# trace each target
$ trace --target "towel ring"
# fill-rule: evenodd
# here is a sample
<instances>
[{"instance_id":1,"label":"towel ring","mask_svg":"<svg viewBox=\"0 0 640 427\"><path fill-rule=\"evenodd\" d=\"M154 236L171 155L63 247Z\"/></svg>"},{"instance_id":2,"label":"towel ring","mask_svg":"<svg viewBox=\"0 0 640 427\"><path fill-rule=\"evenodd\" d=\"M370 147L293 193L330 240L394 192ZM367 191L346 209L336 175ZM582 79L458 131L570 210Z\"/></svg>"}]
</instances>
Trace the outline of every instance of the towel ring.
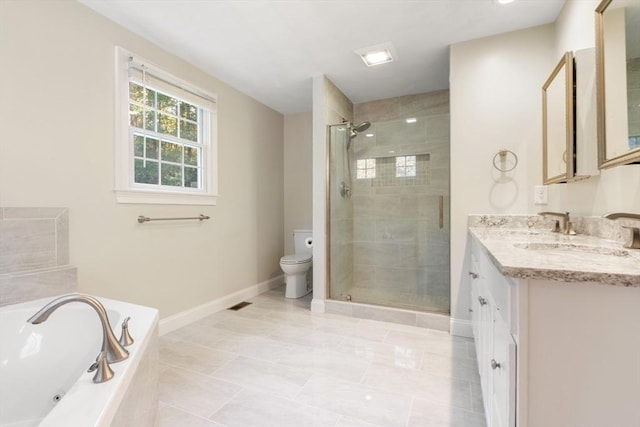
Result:
<instances>
[{"instance_id":1,"label":"towel ring","mask_svg":"<svg viewBox=\"0 0 640 427\"><path fill-rule=\"evenodd\" d=\"M493 164L494 168L495 168L501 172L509 172L515 169L518 163L518 159L517 155L513 152L509 150L503 149L498 152L493 158ZM510 154L513 158L513 166L509 168L504 167L507 163L507 158Z\"/></svg>"}]
</instances>

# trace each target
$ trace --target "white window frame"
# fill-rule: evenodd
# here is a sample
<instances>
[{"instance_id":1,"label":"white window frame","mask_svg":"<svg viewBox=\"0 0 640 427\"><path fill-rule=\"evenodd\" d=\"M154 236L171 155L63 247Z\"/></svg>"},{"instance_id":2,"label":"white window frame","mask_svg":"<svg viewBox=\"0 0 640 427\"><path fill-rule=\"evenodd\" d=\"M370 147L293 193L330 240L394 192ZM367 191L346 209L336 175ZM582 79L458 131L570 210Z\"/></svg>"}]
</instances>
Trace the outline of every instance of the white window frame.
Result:
<instances>
[{"instance_id":1,"label":"white window frame","mask_svg":"<svg viewBox=\"0 0 640 427\"><path fill-rule=\"evenodd\" d=\"M115 52L116 74L115 119L115 194L118 203L197 205L216 205L218 196L217 133L217 96L196 87L166 72L143 58L117 46ZM152 88L201 107L205 106L202 116L203 123L201 171L202 188L173 187L151 184L134 183L134 155L133 132L129 119L129 88L130 74L129 67L132 62L138 66L143 65L155 79Z\"/></svg>"}]
</instances>

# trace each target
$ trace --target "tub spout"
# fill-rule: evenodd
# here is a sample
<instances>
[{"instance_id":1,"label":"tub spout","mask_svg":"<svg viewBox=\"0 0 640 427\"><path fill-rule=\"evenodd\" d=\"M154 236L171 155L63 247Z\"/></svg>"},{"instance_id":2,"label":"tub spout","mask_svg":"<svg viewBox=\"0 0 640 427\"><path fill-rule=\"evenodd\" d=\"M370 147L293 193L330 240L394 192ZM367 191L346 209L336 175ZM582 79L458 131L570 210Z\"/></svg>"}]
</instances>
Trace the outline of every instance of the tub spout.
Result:
<instances>
[{"instance_id":1,"label":"tub spout","mask_svg":"<svg viewBox=\"0 0 640 427\"><path fill-rule=\"evenodd\" d=\"M104 351L106 355L106 360L110 363L120 362L128 357L128 351L120 345L113 332L110 326L107 313L104 307L98 300L91 296L82 294L75 293L64 295L48 303L30 318L26 321L33 324L38 324L46 321L51 314L61 306L71 302L81 302L90 305L97 313L101 321L103 332L103 342L101 351Z\"/></svg>"}]
</instances>

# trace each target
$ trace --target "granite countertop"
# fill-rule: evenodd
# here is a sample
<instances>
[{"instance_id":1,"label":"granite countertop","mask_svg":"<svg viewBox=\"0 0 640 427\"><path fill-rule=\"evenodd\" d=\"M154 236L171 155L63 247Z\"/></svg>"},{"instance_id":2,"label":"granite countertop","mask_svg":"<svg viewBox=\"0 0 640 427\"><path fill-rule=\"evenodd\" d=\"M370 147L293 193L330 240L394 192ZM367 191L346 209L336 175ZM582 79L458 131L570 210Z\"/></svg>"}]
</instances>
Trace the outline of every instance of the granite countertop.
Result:
<instances>
[{"instance_id":1,"label":"granite countertop","mask_svg":"<svg viewBox=\"0 0 640 427\"><path fill-rule=\"evenodd\" d=\"M618 242L586 235L564 235L537 228L468 227L471 236L476 239L494 264L503 275L515 278L549 280L567 282L598 282L610 285L629 287L640 287L640 250L625 248Z\"/></svg>"}]
</instances>

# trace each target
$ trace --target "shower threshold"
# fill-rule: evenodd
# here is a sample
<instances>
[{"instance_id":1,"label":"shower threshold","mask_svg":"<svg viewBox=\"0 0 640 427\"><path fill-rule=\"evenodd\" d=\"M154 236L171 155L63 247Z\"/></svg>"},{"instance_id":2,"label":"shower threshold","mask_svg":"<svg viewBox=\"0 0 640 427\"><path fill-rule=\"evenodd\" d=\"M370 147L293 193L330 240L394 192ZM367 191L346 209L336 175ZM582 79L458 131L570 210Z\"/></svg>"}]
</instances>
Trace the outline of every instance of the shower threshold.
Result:
<instances>
[{"instance_id":1,"label":"shower threshold","mask_svg":"<svg viewBox=\"0 0 640 427\"><path fill-rule=\"evenodd\" d=\"M425 312L406 309L361 303L349 301L342 301L329 299L325 301L325 313L338 314L358 318L388 322L420 327L442 331L450 332L450 316L446 314Z\"/></svg>"}]
</instances>

